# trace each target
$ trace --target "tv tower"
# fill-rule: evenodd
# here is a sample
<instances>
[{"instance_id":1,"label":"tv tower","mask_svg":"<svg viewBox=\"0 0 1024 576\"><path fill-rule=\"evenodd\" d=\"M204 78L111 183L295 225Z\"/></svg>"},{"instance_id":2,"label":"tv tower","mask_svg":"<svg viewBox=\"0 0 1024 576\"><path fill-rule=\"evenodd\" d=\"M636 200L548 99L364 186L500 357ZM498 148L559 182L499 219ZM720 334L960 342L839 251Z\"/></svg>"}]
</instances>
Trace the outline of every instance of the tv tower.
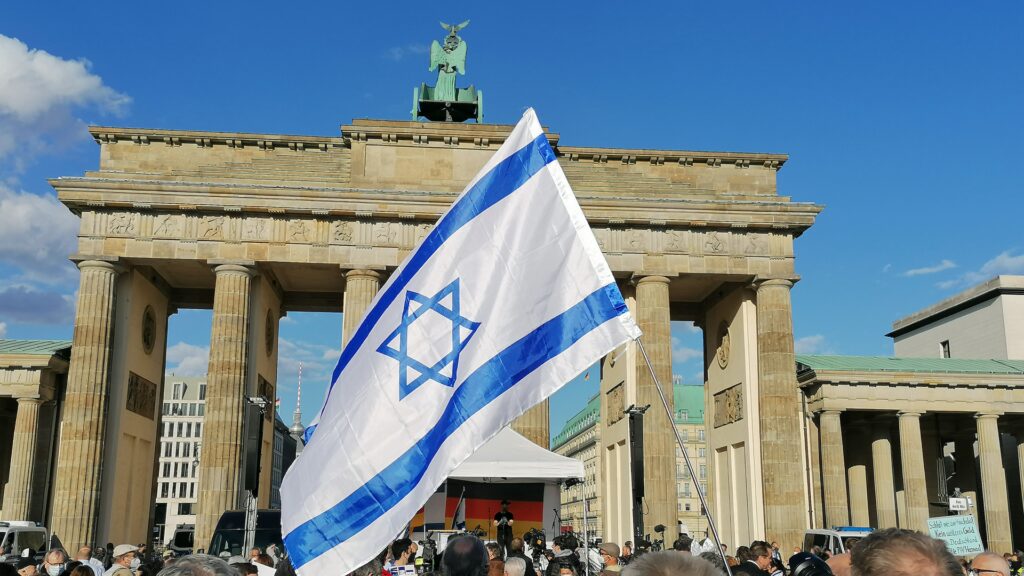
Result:
<instances>
[{"instance_id":1,"label":"tv tower","mask_svg":"<svg viewBox=\"0 0 1024 576\"><path fill-rule=\"evenodd\" d=\"M302 439L304 432L304 428L302 423L301 410L301 388L302 364L300 361L298 372L297 399L295 409L293 413L293 423L289 430L291 436L295 438L297 444L296 453L301 453L303 445Z\"/></svg>"}]
</instances>

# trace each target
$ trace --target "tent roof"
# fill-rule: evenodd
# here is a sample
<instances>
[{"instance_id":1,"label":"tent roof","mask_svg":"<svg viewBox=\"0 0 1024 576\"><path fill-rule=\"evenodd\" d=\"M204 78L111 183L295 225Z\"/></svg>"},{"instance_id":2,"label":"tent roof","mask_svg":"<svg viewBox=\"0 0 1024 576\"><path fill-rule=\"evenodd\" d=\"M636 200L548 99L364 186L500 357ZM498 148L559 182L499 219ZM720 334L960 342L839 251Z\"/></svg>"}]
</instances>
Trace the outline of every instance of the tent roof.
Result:
<instances>
[{"instance_id":1,"label":"tent roof","mask_svg":"<svg viewBox=\"0 0 1024 576\"><path fill-rule=\"evenodd\" d=\"M584 478L584 467L581 461L556 454L538 446L507 426L481 447L448 476L452 479L489 482L555 482L570 478Z\"/></svg>"}]
</instances>

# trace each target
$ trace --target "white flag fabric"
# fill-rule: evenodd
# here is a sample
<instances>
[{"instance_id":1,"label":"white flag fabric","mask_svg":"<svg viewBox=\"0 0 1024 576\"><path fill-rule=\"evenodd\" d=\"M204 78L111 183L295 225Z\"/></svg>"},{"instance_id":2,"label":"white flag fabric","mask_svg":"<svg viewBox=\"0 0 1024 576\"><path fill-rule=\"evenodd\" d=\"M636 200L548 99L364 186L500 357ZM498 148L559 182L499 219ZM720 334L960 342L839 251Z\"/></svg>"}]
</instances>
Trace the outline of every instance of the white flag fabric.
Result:
<instances>
[{"instance_id":1,"label":"white flag fabric","mask_svg":"<svg viewBox=\"0 0 1024 576\"><path fill-rule=\"evenodd\" d=\"M410 520L451 471L512 420L540 402L619 345L640 336L596 240L532 109L528 110L499 149L419 245L385 283L342 352L323 409L306 432L308 444L286 474L281 488L283 541L300 576L346 574L375 557Z\"/></svg>"}]
</instances>

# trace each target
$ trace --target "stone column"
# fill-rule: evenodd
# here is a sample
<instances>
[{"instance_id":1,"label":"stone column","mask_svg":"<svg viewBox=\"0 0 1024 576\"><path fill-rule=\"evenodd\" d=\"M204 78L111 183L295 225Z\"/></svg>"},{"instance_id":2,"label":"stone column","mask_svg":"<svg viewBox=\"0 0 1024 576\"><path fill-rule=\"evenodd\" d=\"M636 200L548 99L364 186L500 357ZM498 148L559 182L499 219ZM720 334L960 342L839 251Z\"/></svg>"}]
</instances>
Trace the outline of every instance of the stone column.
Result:
<instances>
[{"instance_id":1,"label":"stone column","mask_svg":"<svg viewBox=\"0 0 1024 576\"><path fill-rule=\"evenodd\" d=\"M6 519L28 520L31 503L34 457L37 442L39 409L41 398L17 398L17 407L8 480L4 491L3 510Z\"/></svg>"},{"instance_id":2,"label":"stone column","mask_svg":"<svg viewBox=\"0 0 1024 576\"><path fill-rule=\"evenodd\" d=\"M113 331L116 277L122 270L111 262L88 260L77 264L81 272L71 355L63 408L58 459L54 475L55 483L52 500L51 532L58 534L67 549L73 550L83 545L94 545L105 437L105 420Z\"/></svg>"},{"instance_id":3,"label":"stone column","mask_svg":"<svg viewBox=\"0 0 1024 576\"><path fill-rule=\"evenodd\" d=\"M844 526L849 525L848 495L846 481L846 470L841 423L841 411L835 410L825 410L820 415L820 444L822 464L822 476L824 491L825 519L825 526Z\"/></svg>"},{"instance_id":4,"label":"stone column","mask_svg":"<svg viewBox=\"0 0 1024 576\"><path fill-rule=\"evenodd\" d=\"M253 272L249 267L233 264L222 264L215 267L216 276L203 438L198 475L199 492L197 502L195 541L204 546L208 544L217 521L224 511L237 508L240 503L241 465L244 448L243 428L245 409L246 374L250 294Z\"/></svg>"},{"instance_id":5,"label":"stone column","mask_svg":"<svg viewBox=\"0 0 1024 576\"><path fill-rule=\"evenodd\" d=\"M343 305L343 330L342 343L346 345L362 320L370 304L380 287L381 279L379 272L366 269L348 270L345 275L346 281Z\"/></svg>"},{"instance_id":6,"label":"stone column","mask_svg":"<svg viewBox=\"0 0 1024 576\"><path fill-rule=\"evenodd\" d=\"M877 528L884 528L897 527L897 518L895 492L895 481L893 467L890 425L889 418L879 418L874 422L871 447L872 455L872 464Z\"/></svg>"},{"instance_id":7,"label":"stone column","mask_svg":"<svg viewBox=\"0 0 1024 576\"><path fill-rule=\"evenodd\" d=\"M644 418L644 442L645 504L649 513L645 519L645 530L653 534L653 527L658 524L666 525L665 542L674 541L676 537L677 522L676 449L672 422L665 413L656 386L649 369L641 356L637 359L637 405L651 405ZM673 403L672 382L669 289L670 280L662 276L644 276L636 281L636 310L637 322L643 333L642 341L671 407Z\"/></svg>"},{"instance_id":8,"label":"stone column","mask_svg":"<svg viewBox=\"0 0 1024 576\"><path fill-rule=\"evenodd\" d=\"M549 425L550 421L549 406L549 402L547 399L532 407L512 422L512 429L546 450L550 447Z\"/></svg>"},{"instance_id":9,"label":"stone column","mask_svg":"<svg viewBox=\"0 0 1024 576\"><path fill-rule=\"evenodd\" d=\"M1017 420L1014 433L1017 444L1018 466L1018 473L1020 477L1020 482L1022 493L1022 500L1024 500L1024 421Z\"/></svg>"},{"instance_id":10,"label":"stone column","mask_svg":"<svg viewBox=\"0 0 1024 576\"><path fill-rule=\"evenodd\" d=\"M905 518L900 518L900 527L912 529L927 533L927 521L929 514L920 422L921 413L911 412L900 412L899 419L900 447L904 489L907 513Z\"/></svg>"},{"instance_id":11,"label":"stone column","mask_svg":"<svg viewBox=\"0 0 1024 576\"><path fill-rule=\"evenodd\" d=\"M983 511L986 531L986 548L996 552L1012 550L1009 510L1005 472L1002 461L998 415L991 413L980 413L976 416L978 439L982 495L984 507Z\"/></svg>"},{"instance_id":12,"label":"stone column","mask_svg":"<svg viewBox=\"0 0 1024 576\"><path fill-rule=\"evenodd\" d=\"M851 423L848 419L844 455L846 459L850 522L854 526L871 526L868 477L868 469L870 457L870 443L863 422Z\"/></svg>"},{"instance_id":13,"label":"stone column","mask_svg":"<svg viewBox=\"0 0 1024 576\"><path fill-rule=\"evenodd\" d=\"M805 497L802 475L793 473L794 451L801 441L799 415L801 410L795 372L794 340L792 330L791 288L794 283L785 279L770 279L757 282L757 317L758 373L762 476L766 537L779 541L784 550L802 544L803 532L808 525L804 506Z\"/></svg>"}]
</instances>

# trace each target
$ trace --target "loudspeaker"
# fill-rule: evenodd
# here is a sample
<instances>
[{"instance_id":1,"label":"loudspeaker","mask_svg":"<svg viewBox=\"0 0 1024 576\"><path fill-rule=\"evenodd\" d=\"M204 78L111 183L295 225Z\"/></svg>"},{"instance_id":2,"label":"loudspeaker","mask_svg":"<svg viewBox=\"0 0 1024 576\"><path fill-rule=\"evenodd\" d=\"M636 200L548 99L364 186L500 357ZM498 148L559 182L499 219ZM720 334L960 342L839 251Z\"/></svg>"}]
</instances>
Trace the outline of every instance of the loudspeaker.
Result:
<instances>
[{"instance_id":1,"label":"loudspeaker","mask_svg":"<svg viewBox=\"0 0 1024 576\"><path fill-rule=\"evenodd\" d=\"M245 409L245 427L244 484L243 489L251 492L254 498L258 496L260 469L260 460L262 444L264 418L259 406L247 402Z\"/></svg>"}]
</instances>

